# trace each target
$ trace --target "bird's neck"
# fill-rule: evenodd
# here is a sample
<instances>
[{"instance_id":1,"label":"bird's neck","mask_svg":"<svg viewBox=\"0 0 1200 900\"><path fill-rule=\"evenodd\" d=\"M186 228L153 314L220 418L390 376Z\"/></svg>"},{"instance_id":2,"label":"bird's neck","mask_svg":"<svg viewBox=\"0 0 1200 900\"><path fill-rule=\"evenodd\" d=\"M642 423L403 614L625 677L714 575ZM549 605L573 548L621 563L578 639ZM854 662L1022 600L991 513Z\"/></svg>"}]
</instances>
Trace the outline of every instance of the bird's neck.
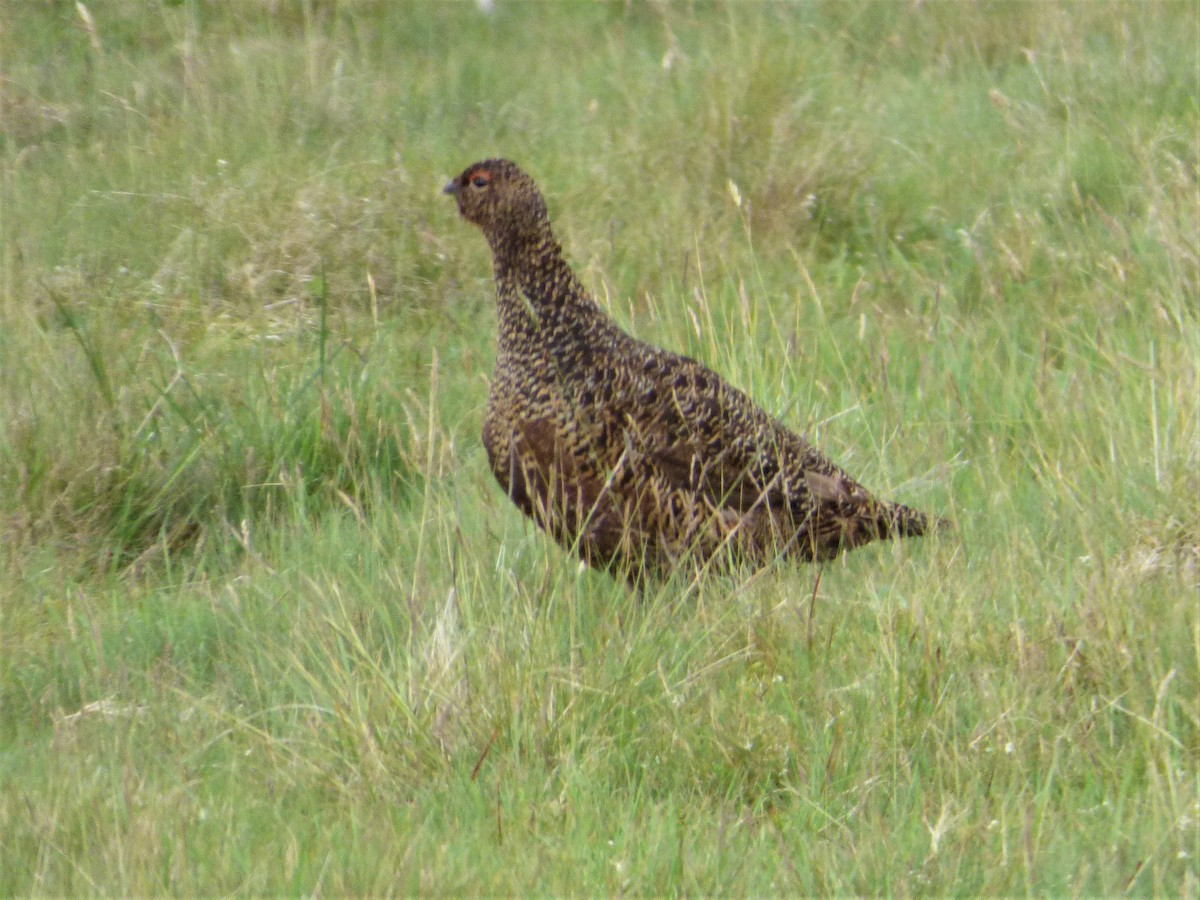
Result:
<instances>
[{"instance_id":1,"label":"bird's neck","mask_svg":"<svg viewBox=\"0 0 1200 900\"><path fill-rule=\"evenodd\" d=\"M568 264L556 239L548 231L531 240L511 239L491 242L497 291L501 349L519 349L533 344L557 340L580 331L581 325L603 315Z\"/></svg>"}]
</instances>

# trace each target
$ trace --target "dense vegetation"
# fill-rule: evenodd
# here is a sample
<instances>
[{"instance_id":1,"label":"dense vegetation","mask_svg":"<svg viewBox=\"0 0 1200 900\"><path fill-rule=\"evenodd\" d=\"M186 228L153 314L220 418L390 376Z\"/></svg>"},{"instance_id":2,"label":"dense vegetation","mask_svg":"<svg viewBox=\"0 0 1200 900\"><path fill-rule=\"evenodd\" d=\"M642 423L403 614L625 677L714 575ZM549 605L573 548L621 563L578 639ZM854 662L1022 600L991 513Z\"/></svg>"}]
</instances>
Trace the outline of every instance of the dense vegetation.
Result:
<instances>
[{"instance_id":1,"label":"dense vegetation","mask_svg":"<svg viewBox=\"0 0 1200 900\"><path fill-rule=\"evenodd\" d=\"M1196 4L588 4L320 2L7 3L0 32L0 836L0 894L303 893L1181 893L1200 889L1200 474L1200 115ZM881 493L954 519L953 534L861 550L821 570L796 566L670 583L642 596L579 566L526 524L493 484L477 439L494 334L488 250L438 189L468 162L499 153L518 160L545 188L558 232L587 284L631 332L708 362Z\"/></svg>"}]
</instances>

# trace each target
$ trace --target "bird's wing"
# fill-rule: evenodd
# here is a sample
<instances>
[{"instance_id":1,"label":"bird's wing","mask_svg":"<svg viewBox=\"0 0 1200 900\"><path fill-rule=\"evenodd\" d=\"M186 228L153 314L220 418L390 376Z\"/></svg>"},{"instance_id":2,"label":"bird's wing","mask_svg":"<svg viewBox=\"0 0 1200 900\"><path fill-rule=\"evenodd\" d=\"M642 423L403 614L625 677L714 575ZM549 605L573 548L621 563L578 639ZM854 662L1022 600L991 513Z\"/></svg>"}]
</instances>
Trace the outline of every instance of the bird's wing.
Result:
<instances>
[{"instance_id":1,"label":"bird's wing","mask_svg":"<svg viewBox=\"0 0 1200 900\"><path fill-rule=\"evenodd\" d=\"M644 365L645 384L641 389L642 401L631 417L645 460L672 485L698 494L715 507L743 513L756 506L791 510L794 517L806 518L815 501L839 502L851 498L857 486L818 454L806 441L765 414L749 397L697 362L661 352Z\"/></svg>"}]
</instances>

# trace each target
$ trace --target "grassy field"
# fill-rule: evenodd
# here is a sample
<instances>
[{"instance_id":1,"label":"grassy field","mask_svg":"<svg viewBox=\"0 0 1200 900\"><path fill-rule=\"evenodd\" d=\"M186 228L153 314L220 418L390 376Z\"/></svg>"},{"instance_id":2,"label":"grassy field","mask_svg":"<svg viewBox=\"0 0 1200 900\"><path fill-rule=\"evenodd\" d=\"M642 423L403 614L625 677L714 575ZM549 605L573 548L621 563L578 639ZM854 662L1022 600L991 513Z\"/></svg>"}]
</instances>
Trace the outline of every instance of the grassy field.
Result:
<instances>
[{"instance_id":1,"label":"grassy field","mask_svg":"<svg viewBox=\"0 0 1200 900\"><path fill-rule=\"evenodd\" d=\"M10 2L0 10L0 894L681 894L1196 894L1200 887L1200 263L1198 9L1194 3L586 4L319 2ZM798 566L669 583L642 596L578 565L525 523L491 480L478 436L495 338L489 252L439 189L469 162L499 153L517 160L543 185L558 232L586 285L637 336L704 359L884 495L954 519L954 533L862 550L823 568Z\"/></svg>"}]
</instances>

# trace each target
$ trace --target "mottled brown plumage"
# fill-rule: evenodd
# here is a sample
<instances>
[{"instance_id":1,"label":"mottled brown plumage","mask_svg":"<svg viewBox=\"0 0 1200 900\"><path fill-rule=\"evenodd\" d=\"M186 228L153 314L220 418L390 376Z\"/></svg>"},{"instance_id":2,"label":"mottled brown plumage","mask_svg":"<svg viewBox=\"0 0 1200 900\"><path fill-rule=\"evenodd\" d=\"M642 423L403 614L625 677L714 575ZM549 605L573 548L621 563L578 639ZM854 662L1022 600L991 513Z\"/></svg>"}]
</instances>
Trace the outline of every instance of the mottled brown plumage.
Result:
<instances>
[{"instance_id":1,"label":"mottled brown plumage","mask_svg":"<svg viewBox=\"0 0 1200 900\"><path fill-rule=\"evenodd\" d=\"M592 566L620 568L632 580L663 574L685 558L702 564L727 547L733 556L760 566L781 555L821 561L880 537L923 535L928 525L926 516L905 506L877 500L807 442L757 407L748 396L696 361L640 342L622 331L591 298L568 265L549 223L545 202L532 179L510 161L493 159L473 164L447 185L463 217L481 228L492 250L499 322L498 349L482 437L496 479L522 511Z\"/></svg>"}]
</instances>

